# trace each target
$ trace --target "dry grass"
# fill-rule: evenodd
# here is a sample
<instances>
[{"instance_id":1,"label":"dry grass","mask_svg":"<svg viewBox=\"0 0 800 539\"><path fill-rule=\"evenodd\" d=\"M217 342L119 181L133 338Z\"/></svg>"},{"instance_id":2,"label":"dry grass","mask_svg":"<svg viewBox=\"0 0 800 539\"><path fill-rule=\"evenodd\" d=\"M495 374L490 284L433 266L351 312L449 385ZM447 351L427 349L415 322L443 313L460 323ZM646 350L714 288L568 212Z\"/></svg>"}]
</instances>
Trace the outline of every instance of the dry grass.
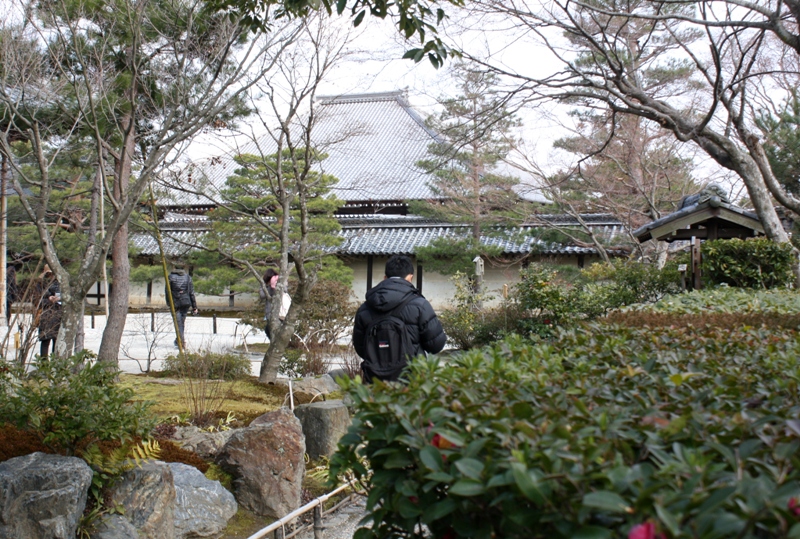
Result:
<instances>
[{"instance_id":1,"label":"dry grass","mask_svg":"<svg viewBox=\"0 0 800 539\"><path fill-rule=\"evenodd\" d=\"M219 415L224 417L231 411L238 421L246 423L262 414L280 408L285 399L287 390L285 386L261 384L254 377L241 380L219 382L228 396ZM151 411L156 417L164 419L189 413L184 396L182 387L183 381L142 375L122 374L119 381L122 386L132 388L138 400L154 402Z\"/></svg>"}]
</instances>

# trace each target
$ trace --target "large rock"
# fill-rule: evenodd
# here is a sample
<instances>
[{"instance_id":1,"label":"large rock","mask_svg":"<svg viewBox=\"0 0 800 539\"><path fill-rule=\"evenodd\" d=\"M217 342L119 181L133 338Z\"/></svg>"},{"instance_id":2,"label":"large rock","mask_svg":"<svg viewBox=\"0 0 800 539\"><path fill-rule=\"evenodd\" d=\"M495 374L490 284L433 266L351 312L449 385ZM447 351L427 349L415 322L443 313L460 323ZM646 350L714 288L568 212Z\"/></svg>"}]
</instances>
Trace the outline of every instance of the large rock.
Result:
<instances>
[{"instance_id":1,"label":"large rock","mask_svg":"<svg viewBox=\"0 0 800 539\"><path fill-rule=\"evenodd\" d=\"M234 477L233 483L236 498L239 503L256 514L276 518L282 517L301 506L302 481L305 471L304 463L305 443L300 422L289 409L283 408L256 418L248 428L236 429L216 460L220 466Z\"/></svg>"},{"instance_id":2,"label":"large rock","mask_svg":"<svg viewBox=\"0 0 800 539\"><path fill-rule=\"evenodd\" d=\"M296 399L305 401L320 400L324 400L325 396L333 392L342 390L330 375L327 374L316 377L310 377L293 380L291 380L291 387ZM277 379L276 383L288 386L290 380L286 379Z\"/></svg>"},{"instance_id":3,"label":"large rock","mask_svg":"<svg viewBox=\"0 0 800 539\"><path fill-rule=\"evenodd\" d=\"M39 452L10 459L0 464L0 539L73 539L86 502L92 478L92 472L88 465L79 458L45 454Z\"/></svg>"},{"instance_id":4,"label":"large rock","mask_svg":"<svg viewBox=\"0 0 800 539\"><path fill-rule=\"evenodd\" d=\"M122 505L124 509L124 515L136 529L141 539L175 539L174 515L176 496L171 468L164 462L157 461L146 463L125 473L122 477L111 489L111 503Z\"/></svg>"},{"instance_id":5,"label":"large rock","mask_svg":"<svg viewBox=\"0 0 800 539\"><path fill-rule=\"evenodd\" d=\"M176 505L174 515L175 539L189 539L213 537L219 537L227 526L227 521L237 513L237 505L234 496L217 481L210 480L194 467L178 463L169 463L174 479L176 497Z\"/></svg>"},{"instance_id":6,"label":"large rock","mask_svg":"<svg viewBox=\"0 0 800 539\"><path fill-rule=\"evenodd\" d=\"M306 451L311 459L317 459L321 456L330 456L335 452L339 440L346 432L351 422L349 412L342 400L333 400L332 401L316 402L297 406L294 411L301 423L306 443Z\"/></svg>"},{"instance_id":7,"label":"large rock","mask_svg":"<svg viewBox=\"0 0 800 539\"><path fill-rule=\"evenodd\" d=\"M105 516L94 532L90 535L91 539L139 539L139 535L134 527L124 516L116 514L111 514Z\"/></svg>"},{"instance_id":8,"label":"large rock","mask_svg":"<svg viewBox=\"0 0 800 539\"><path fill-rule=\"evenodd\" d=\"M188 427L179 427L171 438L177 441L182 448L195 452L202 458L206 460L214 460L219 452L235 431L231 430L214 432L205 432L194 426Z\"/></svg>"}]
</instances>

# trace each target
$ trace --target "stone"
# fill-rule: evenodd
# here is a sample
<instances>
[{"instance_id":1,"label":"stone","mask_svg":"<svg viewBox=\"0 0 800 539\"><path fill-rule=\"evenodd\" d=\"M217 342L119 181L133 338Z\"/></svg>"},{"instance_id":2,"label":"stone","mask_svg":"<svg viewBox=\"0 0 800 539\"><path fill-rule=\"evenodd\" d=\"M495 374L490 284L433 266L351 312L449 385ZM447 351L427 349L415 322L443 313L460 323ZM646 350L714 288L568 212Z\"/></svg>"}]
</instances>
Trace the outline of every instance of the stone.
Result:
<instances>
[{"instance_id":1,"label":"stone","mask_svg":"<svg viewBox=\"0 0 800 539\"><path fill-rule=\"evenodd\" d=\"M336 451L338 442L346 432L351 423L350 415L346 406L342 400L332 400L330 401L316 402L297 406L294 411L301 423L303 432L305 436L306 451L311 459L315 460L323 456L329 457Z\"/></svg>"},{"instance_id":2,"label":"stone","mask_svg":"<svg viewBox=\"0 0 800 539\"><path fill-rule=\"evenodd\" d=\"M237 429L218 455L217 462L221 468L233 476L234 493L239 504L258 515L280 518L300 507L305 465L304 461L305 441L300 422L289 409L283 408L258 417L246 428Z\"/></svg>"},{"instance_id":3,"label":"stone","mask_svg":"<svg viewBox=\"0 0 800 539\"><path fill-rule=\"evenodd\" d=\"M229 520L236 514L238 507L233 495L228 491L217 481L208 479L197 469L189 465L178 463L169 463L173 476L176 495L176 503L174 517L175 535L176 539L214 538L220 537L225 529Z\"/></svg>"},{"instance_id":4,"label":"stone","mask_svg":"<svg viewBox=\"0 0 800 539\"><path fill-rule=\"evenodd\" d=\"M208 432L202 431L196 427L184 427L177 431L173 437L179 444L182 448L193 452L197 454L205 460L214 460L221 449L227 442L234 431L230 430L214 432Z\"/></svg>"},{"instance_id":5,"label":"stone","mask_svg":"<svg viewBox=\"0 0 800 539\"><path fill-rule=\"evenodd\" d=\"M96 529L90 536L90 539L139 539L136 529L124 516L116 514L106 515Z\"/></svg>"},{"instance_id":6,"label":"stone","mask_svg":"<svg viewBox=\"0 0 800 539\"><path fill-rule=\"evenodd\" d=\"M324 400L324 396L341 389L330 375L326 374L316 377L310 377L292 380L292 390L297 399L306 401L317 400ZM277 379L276 383L288 386L289 379Z\"/></svg>"},{"instance_id":7,"label":"stone","mask_svg":"<svg viewBox=\"0 0 800 539\"><path fill-rule=\"evenodd\" d=\"M171 468L165 462L156 461L145 463L125 473L111 489L111 503L121 505L124 509L124 515L137 531L141 539L175 539L174 515L176 496Z\"/></svg>"},{"instance_id":8,"label":"stone","mask_svg":"<svg viewBox=\"0 0 800 539\"><path fill-rule=\"evenodd\" d=\"M0 464L0 536L4 539L73 539L86 504L88 493L92 478L92 470L81 458L35 453L10 459Z\"/></svg>"}]
</instances>

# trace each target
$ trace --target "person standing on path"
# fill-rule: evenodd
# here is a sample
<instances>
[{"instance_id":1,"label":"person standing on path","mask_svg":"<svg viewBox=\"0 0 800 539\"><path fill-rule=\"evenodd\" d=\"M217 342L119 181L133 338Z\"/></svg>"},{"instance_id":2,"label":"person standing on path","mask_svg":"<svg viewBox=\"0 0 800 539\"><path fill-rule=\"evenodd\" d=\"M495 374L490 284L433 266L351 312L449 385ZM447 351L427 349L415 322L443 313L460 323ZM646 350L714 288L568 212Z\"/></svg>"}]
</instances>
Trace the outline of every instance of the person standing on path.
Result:
<instances>
[{"instance_id":1,"label":"person standing on path","mask_svg":"<svg viewBox=\"0 0 800 539\"><path fill-rule=\"evenodd\" d=\"M269 340L272 340L271 336L270 317L272 306L272 301L275 296L277 283L279 279L279 275L277 271L272 268L268 268L263 276L264 286L266 286L266 290L262 287L260 288L259 293L260 298L265 301L265 325L264 330Z\"/></svg>"},{"instance_id":2,"label":"person standing on path","mask_svg":"<svg viewBox=\"0 0 800 539\"><path fill-rule=\"evenodd\" d=\"M370 383L375 378L388 381L397 380L408 361L424 352L436 354L444 348L447 338L442 326L431 305L412 283L414 270L413 262L404 255L394 255L386 263L384 280L367 292L365 301L359 308L355 317L353 333L353 345L358 355L364 360L361 365L365 383ZM405 342L397 348L391 336L383 337L375 323L388 317L401 320L405 327L404 335L399 337ZM399 357L393 356L390 347L394 347L402 352Z\"/></svg>"},{"instance_id":3,"label":"person standing on path","mask_svg":"<svg viewBox=\"0 0 800 539\"><path fill-rule=\"evenodd\" d=\"M174 345L182 349L186 346L185 336L184 330L186 317L191 307L193 315L198 313L193 286L193 282L191 277L185 270L183 264L175 264L174 268L168 277L169 285L168 290L165 286L165 298L170 292L172 298L177 320L178 330L179 335L176 335Z\"/></svg>"},{"instance_id":4,"label":"person standing on path","mask_svg":"<svg viewBox=\"0 0 800 539\"><path fill-rule=\"evenodd\" d=\"M38 329L38 339L40 342L40 358L44 360L49 357L49 353L50 345L53 344L53 351L55 351L55 341L57 338L61 322L61 301L60 286L49 266L45 265L44 270L40 276L40 287L38 319L37 323Z\"/></svg>"}]
</instances>

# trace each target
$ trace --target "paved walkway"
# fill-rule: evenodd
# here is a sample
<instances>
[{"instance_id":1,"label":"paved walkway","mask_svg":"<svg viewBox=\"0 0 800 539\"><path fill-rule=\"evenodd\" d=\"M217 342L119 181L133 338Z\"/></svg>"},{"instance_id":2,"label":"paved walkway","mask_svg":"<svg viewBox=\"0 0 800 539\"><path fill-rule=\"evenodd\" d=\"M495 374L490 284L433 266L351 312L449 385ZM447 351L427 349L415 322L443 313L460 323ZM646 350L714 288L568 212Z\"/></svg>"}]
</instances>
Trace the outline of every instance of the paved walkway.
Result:
<instances>
[{"instance_id":1,"label":"paved walkway","mask_svg":"<svg viewBox=\"0 0 800 539\"><path fill-rule=\"evenodd\" d=\"M178 349L174 344L175 336L171 316L167 313L129 313L121 342L119 366L123 372L138 373L147 369L148 358L151 363L151 370L160 370L163 359L176 353ZM213 317L187 317L185 325L186 349L191 352L203 350L221 353L238 346L269 342L265 333L248 325L241 324L234 318L217 318L215 323ZM98 352L105 323L105 315L85 316L85 348ZM251 354L253 374L257 376L263 354ZM11 336L8 340L8 346L14 351L14 333L19 332L18 324L14 323L11 328ZM8 327L0 327L0 342L4 342L8 331ZM38 353L38 341L36 341L30 354ZM22 319L23 327L29 327Z\"/></svg>"}]
</instances>

